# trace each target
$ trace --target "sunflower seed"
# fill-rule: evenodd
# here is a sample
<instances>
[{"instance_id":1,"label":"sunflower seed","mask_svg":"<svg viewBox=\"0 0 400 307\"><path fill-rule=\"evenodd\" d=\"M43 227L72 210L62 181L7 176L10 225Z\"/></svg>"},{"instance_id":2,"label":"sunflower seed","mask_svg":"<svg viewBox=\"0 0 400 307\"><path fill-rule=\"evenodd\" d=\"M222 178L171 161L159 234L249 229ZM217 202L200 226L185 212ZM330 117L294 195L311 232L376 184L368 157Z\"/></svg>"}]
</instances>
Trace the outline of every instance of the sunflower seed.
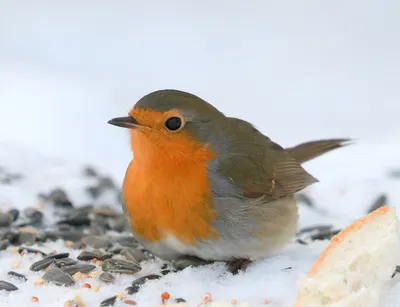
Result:
<instances>
[{"instance_id":1,"label":"sunflower seed","mask_svg":"<svg viewBox=\"0 0 400 307\"><path fill-rule=\"evenodd\" d=\"M19 289L14 285L8 282L4 281L1 281L0 279L0 290L11 291L15 291Z\"/></svg>"},{"instance_id":2,"label":"sunflower seed","mask_svg":"<svg viewBox=\"0 0 400 307\"><path fill-rule=\"evenodd\" d=\"M48 282L53 283L60 286L71 286L75 284L75 282L73 278L59 269L50 269L43 275L42 279Z\"/></svg>"},{"instance_id":3,"label":"sunflower seed","mask_svg":"<svg viewBox=\"0 0 400 307\"><path fill-rule=\"evenodd\" d=\"M50 266L55 260L54 258L45 258L43 259L38 261L34 263L30 266L30 270L35 272L38 271L43 270Z\"/></svg>"},{"instance_id":4,"label":"sunflower seed","mask_svg":"<svg viewBox=\"0 0 400 307\"><path fill-rule=\"evenodd\" d=\"M124 260L114 259L107 259L103 262L102 269L103 271L107 272L116 273L129 274L133 274L138 272L141 270L141 266L137 262Z\"/></svg>"}]
</instances>

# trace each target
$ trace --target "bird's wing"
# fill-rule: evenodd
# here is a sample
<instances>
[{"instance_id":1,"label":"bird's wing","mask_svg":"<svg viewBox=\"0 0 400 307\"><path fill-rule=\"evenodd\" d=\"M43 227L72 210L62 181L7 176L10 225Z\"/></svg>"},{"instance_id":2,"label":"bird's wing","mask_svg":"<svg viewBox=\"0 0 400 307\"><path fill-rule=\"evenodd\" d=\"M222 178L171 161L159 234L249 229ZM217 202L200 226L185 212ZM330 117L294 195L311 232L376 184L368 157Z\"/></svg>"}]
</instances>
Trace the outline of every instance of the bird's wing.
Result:
<instances>
[{"instance_id":1,"label":"bird's wing","mask_svg":"<svg viewBox=\"0 0 400 307\"><path fill-rule=\"evenodd\" d=\"M268 200L272 201L294 193L318 181L311 175L293 158L280 146L262 134L249 123L238 120L232 120L229 130L231 138L227 144L227 148L226 153L219 158L219 170L222 175L230 180L233 185L241 191L242 195L248 198L258 198L263 196Z\"/></svg>"}]
</instances>

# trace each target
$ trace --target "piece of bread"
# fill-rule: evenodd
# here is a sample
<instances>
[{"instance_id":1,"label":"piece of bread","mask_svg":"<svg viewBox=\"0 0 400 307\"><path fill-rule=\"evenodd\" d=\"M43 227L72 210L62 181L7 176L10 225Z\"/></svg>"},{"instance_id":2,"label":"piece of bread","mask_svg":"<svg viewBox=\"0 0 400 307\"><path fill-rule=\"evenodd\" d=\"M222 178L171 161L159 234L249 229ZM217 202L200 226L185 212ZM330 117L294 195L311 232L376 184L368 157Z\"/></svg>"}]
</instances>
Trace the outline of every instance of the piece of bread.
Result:
<instances>
[{"instance_id":1,"label":"piece of bread","mask_svg":"<svg viewBox=\"0 0 400 307\"><path fill-rule=\"evenodd\" d=\"M385 206L356 221L332 238L328 246L321 254L315 262L307 276L299 279L298 283L299 295L295 307L316 307L320 306L335 307L369 307L380 306L392 279L391 277L396 267L400 262L400 231L399 221L396 215L395 209Z\"/></svg>"}]
</instances>

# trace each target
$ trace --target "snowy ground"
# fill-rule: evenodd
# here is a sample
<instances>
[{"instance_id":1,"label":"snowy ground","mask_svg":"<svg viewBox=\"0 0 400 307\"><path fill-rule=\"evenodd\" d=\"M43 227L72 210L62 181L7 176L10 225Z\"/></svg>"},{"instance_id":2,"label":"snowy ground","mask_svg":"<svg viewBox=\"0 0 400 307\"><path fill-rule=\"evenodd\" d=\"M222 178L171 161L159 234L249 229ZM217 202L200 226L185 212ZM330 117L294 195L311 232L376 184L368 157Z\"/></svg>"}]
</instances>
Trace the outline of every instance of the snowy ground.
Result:
<instances>
[{"instance_id":1,"label":"snowy ground","mask_svg":"<svg viewBox=\"0 0 400 307\"><path fill-rule=\"evenodd\" d=\"M375 200L382 194L386 195L389 205L400 206L400 178L398 173L400 166L400 157L399 135L392 135L380 141L373 140L341 149L310 163L305 167L322 181L305 191L317 209L301 205L299 228L319 224L331 224L342 228L356 218L364 215ZM275 257L254 263L245 274L234 276L226 273L224 264L215 264L207 267L191 268L164 276L160 280L148 282L138 293L127 298L135 301L140 306L154 306L161 303L160 294L165 291L171 294L170 302L179 297L186 299L193 307L201 302L207 293L211 293L214 300L230 300L235 299L250 306L263 306L266 299L278 306L292 306L296 296L296 281L301 274L305 274L314 260L329 241L319 241L308 245L290 243L285 250ZM10 185L0 184L0 201L3 211L12 208L22 209L28 206L34 206L37 194L45 192L52 188L63 187L76 205L86 204L91 200L83 189L89 181L82 176L82 165L47 158L27 148L23 148L10 143L1 143L1 167L12 172L24 174L22 179ZM21 290L10 293L0 293L0 300L9 306L26 305L35 305L31 300L32 295L40 299L40 306L59 306L79 293L87 306L98 306L102 300L121 292L137 277L160 272L161 260L142 262L142 271L135 276L119 275L113 285L105 285L95 278L79 281L73 287L65 288L49 285L34 286L34 281L40 279L41 273L30 272L29 266L41 257L28 254L23 256L13 253L11 247L6 251L0 252L0 279L12 281ZM44 251L71 252L71 257L75 257L81 252L67 247L59 240L55 243L47 243L39 248ZM28 277L28 282L16 281L6 276L11 267L16 265L15 271L24 274ZM106 194L97 203L115 203L115 195ZM82 285L87 282L92 285L92 289L82 289ZM392 295L397 302L400 297L395 290ZM125 306L121 299L114 306ZM94 289L99 285L104 286L97 293ZM98 172L107 173L105 168Z\"/></svg>"},{"instance_id":2,"label":"snowy ground","mask_svg":"<svg viewBox=\"0 0 400 307\"><path fill-rule=\"evenodd\" d=\"M22 209L37 205L37 195L62 186L75 206L115 204L115 192L107 191L95 201L84 191L94 180L82 177L83 166L90 161L101 174L111 177L119 187L130 157L127 133L105 124L113 116L124 116L135 101L152 90L164 88L177 88L198 94L231 116L238 116L250 121L279 144L286 146L317 138L350 137L359 139L355 145L328 154L304 165L320 182L305 191L316 208L301 205L299 227L329 223L341 228L364 214L379 197L385 196L389 205L400 207L400 94L398 85L400 81L399 40L399 1L362 1L309 2L221 1L205 0L197 3L177 0L164 3L153 1L92 2L71 0L62 4L46 0L37 0L34 4L0 1L0 115L0 182L5 173L20 174L22 178L10 184L0 183L0 209L4 212L12 208ZM296 296L295 280L307 270L328 241L321 241L308 245L291 244L278 257L254 263L245 274L233 277L225 273L222 264L172 273L145 285L137 295L127 296L140 306L149 307L161 303L160 294L167 290L171 295L171 302L180 296L196 307L208 292L216 299L233 300L261 307L266 299L281 307L291 306ZM69 288L32 284L43 274L30 272L29 266L41 257L13 253L13 246L0 252L0 280L12 281L21 290L9 293L0 293L0 306L61 306L79 293L87 307L96 306L104 299L120 292L136 277L120 275L114 284L95 290L99 282L95 276L90 279L92 289L81 289L84 280ZM69 251L74 258L80 253L57 241L39 247L45 251ZM139 276L160 272L161 262L144 262ZM28 282L11 280L6 276L11 266L19 266L14 270L27 275ZM398 306L400 288L393 289L388 306ZM52 210L45 207L47 223L53 222ZM31 302L32 295L39 297L39 304Z\"/></svg>"}]
</instances>

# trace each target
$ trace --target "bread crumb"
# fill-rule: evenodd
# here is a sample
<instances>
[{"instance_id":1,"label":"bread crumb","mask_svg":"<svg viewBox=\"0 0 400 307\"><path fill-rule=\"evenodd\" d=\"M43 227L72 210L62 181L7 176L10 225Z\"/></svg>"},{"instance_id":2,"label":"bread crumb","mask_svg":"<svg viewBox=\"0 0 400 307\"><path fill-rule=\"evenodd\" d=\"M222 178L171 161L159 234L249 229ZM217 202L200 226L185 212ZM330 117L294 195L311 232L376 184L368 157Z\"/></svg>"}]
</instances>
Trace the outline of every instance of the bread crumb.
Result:
<instances>
[{"instance_id":1,"label":"bread crumb","mask_svg":"<svg viewBox=\"0 0 400 307\"><path fill-rule=\"evenodd\" d=\"M22 260L20 260L16 262L12 262L10 265L11 268L13 269L20 268L22 265Z\"/></svg>"},{"instance_id":2,"label":"bread crumb","mask_svg":"<svg viewBox=\"0 0 400 307\"><path fill-rule=\"evenodd\" d=\"M121 299L123 299L127 298L127 295L125 293L121 292L117 294L117 297Z\"/></svg>"},{"instance_id":3,"label":"bread crumb","mask_svg":"<svg viewBox=\"0 0 400 307\"><path fill-rule=\"evenodd\" d=\"M42 279L38 279L40 280L35 280L34 282L34 286L38 286L43 284L46 282Z\"/></svg>"},{"instance_id":4,"label":"bread crumb","mask_svg":"<svg viewBox=\"0 0 400 307\"><path fill-rule=\"evenodd\" d=\"M211 293L206 293L205 297L203 299L202 304L201 302L200 306L211 302L212 301L212 297Z\"/></svg>"},{"instance_id":5,"label":"bread crumb","mask_svg":"<svg viewBox=\"0 0 400 307\"><path fill-rule=\"evenodd\" d=\"M82 300L80 295L78 294L76 294L74 299L74 303L78 306L76 307L86 307L86 306Z\"/></svg>"},{"instance_id":6,"label":"bread crumb","mask_svg":"<svg viewBox=\"0 0 400 307\"><path fill-rule=\"evenodd\" d=\"M97 277L101 274L97 271L93 271L95 272L91 272L90 275L93 277Z\"/></svg>"},{"instance_id":7,"label":"bread crumb","mask_svg":"<svg viewBox=\"0 0 400 307\"><path fill-rule=\"evenodd\" d=\"M69 300L65 302L63 307L73 307L74 305L74 303L70 300Z\"/></svg>"},{"instance_id":8,"label":"bread crumb","mask_svg":"<svg viewBox=\"0 0 400 307\"><path fill-rule=\"evenodd\" d=\"M64 307L73 307L73 301L71 300L69 300L65 302L63 306Z\"/></svg>"},{"instance_id":9,"label":"bread crumb","mask_svg":"<svg viewBox=\"0 0 400 307\"><path fill-rule=\"evenodd\" d=\"M80 272L78 272L74 274L73 277L74 281L76 282L82 279L83 278L83 274Z\"/></svg>"}]
</instances>

